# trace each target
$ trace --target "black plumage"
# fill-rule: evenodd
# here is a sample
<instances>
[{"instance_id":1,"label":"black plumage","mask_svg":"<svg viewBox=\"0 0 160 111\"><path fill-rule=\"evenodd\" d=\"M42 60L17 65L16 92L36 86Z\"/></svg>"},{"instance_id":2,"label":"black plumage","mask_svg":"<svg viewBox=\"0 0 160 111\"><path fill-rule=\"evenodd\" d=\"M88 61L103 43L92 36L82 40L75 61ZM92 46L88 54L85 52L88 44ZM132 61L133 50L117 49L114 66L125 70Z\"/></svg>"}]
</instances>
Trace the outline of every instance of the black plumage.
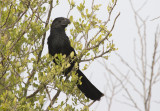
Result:
<instances>
[{"instance_id":1,"label":"black plumage","mask_svg":"<svg viewBox=\"0 0 160 111\"><path fill-rule=\"evenodd\" d=\"M69 38L68 37L65 32L65 29L70 22L69 19L61 17L59 17L54 20L51 26L50 34L48 38L48 46L49 52L53 57L56 54L60 54L60 52L63 56L65 53L66 57L70 55L71 52L74 52L75 57L76 55L75 50L73 48L70 44ZM104 94L100 92L86 77L79 69L76 72L78 73L78 77L82 77L81 80L82 84L81 85L77 84L78 88L85 94L85 96L93 100L100 100L100 99L103 95ZM64 71L64 74L67 75L72 69L75 63L75 61L73 61L68 69ZM54 59L53 61L55 62Z\"/></svg>"}]
</instances>

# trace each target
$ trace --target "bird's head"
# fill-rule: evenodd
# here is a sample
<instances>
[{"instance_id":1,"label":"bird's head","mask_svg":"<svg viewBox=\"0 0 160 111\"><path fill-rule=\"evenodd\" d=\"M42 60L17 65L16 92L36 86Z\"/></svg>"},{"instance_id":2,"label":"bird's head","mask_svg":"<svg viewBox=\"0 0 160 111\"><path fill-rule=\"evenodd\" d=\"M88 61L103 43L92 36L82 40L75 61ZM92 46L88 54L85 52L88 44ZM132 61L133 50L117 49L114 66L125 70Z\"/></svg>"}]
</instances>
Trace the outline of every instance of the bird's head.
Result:
<instances>
[{"instance_id":1,"label":"bird's head","mask_svg":"<svg viewBox=\"0 0 160 111\"><path fill-rule=\"evenodd\" d=\"M67 27L68 24L70 24L70 20L66 18L60 17L57 18L56 17L52 23L51 28L53 29L57 28L58 29L65 29L63 28Z\"/></svg>"}]
</instances>

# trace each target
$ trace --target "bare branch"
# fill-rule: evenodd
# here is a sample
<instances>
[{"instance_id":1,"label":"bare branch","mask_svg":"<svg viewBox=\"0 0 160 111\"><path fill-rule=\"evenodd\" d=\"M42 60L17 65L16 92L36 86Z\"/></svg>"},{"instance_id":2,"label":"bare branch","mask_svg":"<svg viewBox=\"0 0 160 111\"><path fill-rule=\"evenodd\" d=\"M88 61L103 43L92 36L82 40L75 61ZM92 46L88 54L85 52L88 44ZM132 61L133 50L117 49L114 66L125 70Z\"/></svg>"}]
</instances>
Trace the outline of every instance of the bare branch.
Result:
<instances>
[{"instance_id":1,"label":"bare branch","mask_svg":"<svg viewBox=\"0 0 160 111\"><path fill-rule=\"evenodd\" d=\"M88 105L86 106L91 107L89 106L93 105L93 103L97 102L95 101L92 102Z\"/></svg>"},{"instance_id":2,"label":"bare branch","mask_svg":"<svg viewBox=\"0 0 160 111\"><path fill-rule=\"evenodd\" d=\"M111 8L109 13L108 19L104 22L104 25L107 25L110 20L112 12L116 5L117 4L117 0L115 0L115 2L114 5ZM102 28L98 31L93 38L87 43L86 48L89 46L92 40L93 41L103 29ZM115 24L116 20L120 14L120 13L116 16L116 18L114 19L114 22L112 27L114 28L114 24ZM108 31L105 32L110 33L108 34L109 35L112 31L110 30L109 32ZM93 8L94 1L92 2L92 8ZM92 16L94 12L92 11L93 13L92 13ZM105 39L103 40L104 41ZM93 9L92 9L93 10ZM113 30L113 29L112 30ZM108 36L107 36L108 37Z\"/></svg>"},{"instance_id":3,"label":"bare branch","mask_svg":"<svg viewBox=\"0 0 160 111\"><path fill-rule=\"evenodd\" d=\"M136 72L135 69L132 68L120 55L116 53L117 56L121 59L122 63L123 63L134 73L135 77L139 79L142 84L144 82L142 80Z\"/></svg>"},{"instance_id":4,"label":"bare branch","mask_svg":"<svg viewBox=\"0 0 160 111\"><path fill-rule=\"evenodd\" d=\"M97 58L101 57L112 50L113 49L110 49L106 51L101 53L100 55L96 55L95 57L87 59L82 60L79 62L84 62L93 60Z\"/></svg>"},{"instance_id":5,"label":"bare branch","mask_svg":"<svg viewBox=\"0 0 160 111\"><path fill-rule=\"evenodd\" d=\"M35 91L35 92L30 95L26 97L28 99L34 97L40 90L44 89L44 85L40 87Z\"/></svg>"},{"instance_id":6,"label":"bare branch","mask_svg":"<svg viewBox=\"0 0 160 111\"><path fill-rule=\"evenodd\" d=\"M150 20L151 21L152 21L156 20L160 18L160 16L157 17Z\"/></svg>"},{"instance_id":7,"label":"bare branch","mask_svg":"<svg viewBox=\"0 0 160 111\"><path fill-rule=\"evenodd\" d=\"M51 108L53 104L54 104L57 99L57 98L60 94L60 92L62 91L58 90L54 97L52 99L50 104L47 109L49 109L49 106ZM50 110L45 110L48 111Z\"/></svg>"},{"instance_id":8,"label":"bare branch","mask_svg":"<svg viewBox=\"0 0 160 111\"><path fill-rule=\"evenodd\" d=\"M53 0L50 0L50 7L47 18L45 26L45 28L48 26L51 14L53 7ZM40 60L42 52L44 47L44 43L46 36L46 31L43 35L42 42L42 48L39 53L38 56L37 63L37 65ZM24 95L28 94L27 93L27 89L31 79L35 74L35 70L37 69L33 68L31 75L29 77L25 86L26 89Z\"/></svg>"},{"instance_id":9,"label":"bare branch","mask_svg":"<svg viewBox=\"0 0 160 111\"><path fill-rule=\"evenodd\" d=\"M114 28L116 21L120 14L119 12L118 14L115 18L111 29L110 28L110 32L109 30L107 34L100 42L97 42L99 43L95 45L90 47L86 48L86 50L90 50L95 48L99 46L103 41L107 39L109 35L112 31ZM91 40L89 41L87 46L89 46L89 43L93 40Z\"/></svg>"},{"instance_id":10,"label":"bare branch","mask_svg":"<svg viewBox=\"0 0 160 111\"><path fill-rule=\"evenodd\" d=\"M149 111L150 107L151 98L152 94L152 90L153 80L154 72L155 60L156 56L157 44L157 37L155 33L154 49L152 60L151 71L151 72L149 84L149 89L146 101L146 105L148 106L148 111Z\"/></svg>"},{"instance_id":11,"label":"bare branch","mask_svg":"<svg viewBox=\"0 0 160 111\"><path fill-rule=\"evenodd\" d=\"M116 75L115 73L110 70L107 66L105 66L106 70L114 76L121 84L123 88L127 94L129 99L132 103L133 105L137 110L142 111L139 107L135 100L134 100L132 95L131 94L125 86L122 80L117 76Z\"/></svg>"},{"instance_id":12,"label":"bare branch","mask_svg":"<svg viewBox=\"0 0 160 111\"><path fill-rule=\"evenodd\" d=\"M0 28L4 28L2 27L5 26L7 22L10 15L11 10L12 6L12 1L11 3L7 17L5 20L4 24L0 27Z\"/></svg>"}]
</instances>

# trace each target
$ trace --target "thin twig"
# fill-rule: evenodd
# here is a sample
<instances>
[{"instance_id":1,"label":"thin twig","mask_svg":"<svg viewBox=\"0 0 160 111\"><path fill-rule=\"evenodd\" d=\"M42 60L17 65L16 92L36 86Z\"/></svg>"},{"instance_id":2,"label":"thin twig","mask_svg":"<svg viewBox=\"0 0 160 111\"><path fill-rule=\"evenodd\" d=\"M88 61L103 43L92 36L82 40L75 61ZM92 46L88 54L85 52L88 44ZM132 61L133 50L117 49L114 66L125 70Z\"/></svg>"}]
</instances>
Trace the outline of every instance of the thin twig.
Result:
<instances>
[{"instance_id":1,"label":"thin twig","mask_svg":"<svg viewBox=\"0 0 160 111\"><path fill-rule=\"evenodd\" d=\"M90 47L86 48L86 50L90 50L95 48L99 46L103 41L107 39L109 35L112 31L114 28L116 21L120 14L120 11L116 17L115 17L111 30L110 28L110 32L109 30L107 34L100 42L97 42L99 43L95 45ZM88 43L90 43L89 41ZM89 46L89 45L88 44L88 46Z\"/></svg>"},{"instance_id":2,"label":"thin twig","mask_svg":"<svg viewBox=\"0 0 160 111\"><path fill-rule=\"evenodd\" d=\"M11 10L12 6L12 1L11 3L7 17L5 20L4 24L0 27L0 28L4 28L2 27L5 26L7 22L10 15Z\"/></svg>"},{"instance_id":3,"label":"thin twig","mask_svg":"<svg viewBox=\"0 0 160 111\"><path fill-rule=\"evenodd\" d=\"M48 26L51 14L53 7L53 0L50 0L50 7L47 18L45 26L45 28ZM26 95L29 84L31 79L35 74L36 68L33 68L31 75L29 77L25 86L26 88L24 95ZM46 31L43 35L42 42L42 48L39 53L38 55L37 64L39 63L41 56L44 46L44 42L46 37Z\"/></svg>"}]
</instances>

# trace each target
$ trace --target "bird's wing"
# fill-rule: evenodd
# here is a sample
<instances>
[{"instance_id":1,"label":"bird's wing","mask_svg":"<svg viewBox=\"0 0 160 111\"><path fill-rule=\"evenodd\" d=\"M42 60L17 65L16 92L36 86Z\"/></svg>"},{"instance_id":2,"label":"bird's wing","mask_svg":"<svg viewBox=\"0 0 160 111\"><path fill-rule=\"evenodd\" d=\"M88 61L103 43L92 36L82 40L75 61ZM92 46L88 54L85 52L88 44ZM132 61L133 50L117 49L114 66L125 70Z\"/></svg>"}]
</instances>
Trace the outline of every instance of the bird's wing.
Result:
<instances>
[{"instance_id":1,"label":"bird's wing","mask_svg":"<svg viewBox=\"0 0 160 111\"><path fill-rule=\"evenodd\" d=\"M70 45L70 42L68 38L66 37L64 40L63 38L64 42L63 46L61 50L62 50L62 54L66 54L66 56L71 55L69 54L73 51L75 54L76 55L74 48Z\"/></svg>"},{"instance_id":2,"label":"bird's wing","mask_svg":"<svg viewBox=\"0 0 160 111\"><path fill-rule=\"evenodd\" d=\"M58 42L54 40L50 37L48 39L48 46L49 52L53 57L56 53L60 53L61 48Z\"/></svg>"}]
</instances>

